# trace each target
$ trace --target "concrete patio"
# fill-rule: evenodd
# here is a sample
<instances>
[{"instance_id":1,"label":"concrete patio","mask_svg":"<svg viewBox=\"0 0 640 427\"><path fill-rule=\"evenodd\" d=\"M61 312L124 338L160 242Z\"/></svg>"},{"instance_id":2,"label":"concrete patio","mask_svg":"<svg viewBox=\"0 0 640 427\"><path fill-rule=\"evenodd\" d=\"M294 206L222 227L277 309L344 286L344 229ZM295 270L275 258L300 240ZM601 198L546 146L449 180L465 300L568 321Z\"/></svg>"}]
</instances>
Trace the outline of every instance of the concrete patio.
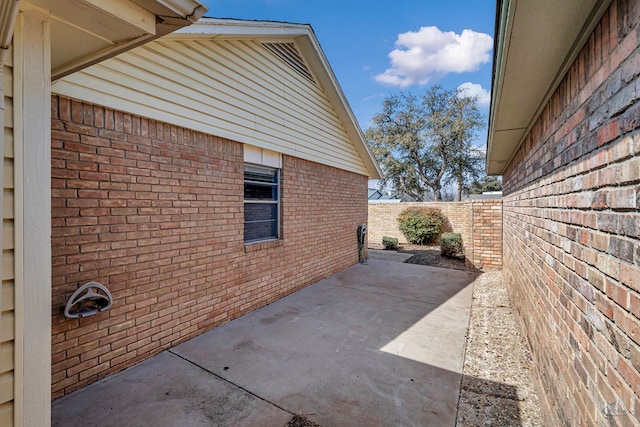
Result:
<instances>
[{"instance_id":1,"label":"concrete patio","mask_svg":"<svg viewBox=\"0 0 640 427\"><path fill-rule=\"evenodd\" d=\"M88 422L94 426L283 426L295 414L302 414L322 426L349 425L421 425L454 426L461 379L474 276L471 272L443 269L372 259L365 265L358 264L261 309L219 327L130 368L52 402L52 425L70 426Z\"/></svg>"}]
</instances>

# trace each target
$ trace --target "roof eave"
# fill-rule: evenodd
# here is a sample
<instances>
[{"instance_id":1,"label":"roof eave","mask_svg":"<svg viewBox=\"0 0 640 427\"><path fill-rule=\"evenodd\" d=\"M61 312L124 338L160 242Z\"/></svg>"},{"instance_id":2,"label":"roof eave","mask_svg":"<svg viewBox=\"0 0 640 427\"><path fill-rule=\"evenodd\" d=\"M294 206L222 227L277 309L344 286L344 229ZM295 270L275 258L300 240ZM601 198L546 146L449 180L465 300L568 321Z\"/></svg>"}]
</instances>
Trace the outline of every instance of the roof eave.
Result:
<instances>
[{"instance_id":1,"label":"roof eave","mask_svg":"<svg viewBox=\"0 0 640 427\"><path fill-rule=\"evenodd\" d=\"M345 130L354 143L356 149L363 161L369 173L369 179L379 179L383 176L381 169L374 157L365 138L361 128L321 48L311 29L307 37L298 37L296 41L306 59L308 60L310 68L321 84L345 126Z\"/></svg>"},{"instance_id":2,"label":"roof eave","mask_svg":"<svg viewBox=\"0 0 640 427\"><path fill-rule=\"evenodd\" d=\"M211 38L235 38L276 37L289 37L307 34L310 32L310 26L306 24L299 24L273 21L241 20L222 18L217 18L203 17L192 25L178 30L174 32L168 37L180 39L188 39L196 37Z\"/></svg>"},{"instance_id":3,"label":"roof eave","mask_svg":"<svg viewBox=\"0 0 640 427\"><path fill-rule=\"evenodd\" d=\"M194 23L200 19L208 9L207 7L202 4L200 0L137 0L137 2L156 14L157 16L188 21L188 25Z\"/></svg>"},{"instance_id":4,"label":"roof eave","mask_svg":"<svg viewBox=\"0 0 640 427\"><path fill-rule=\"evenodd\" d=\"M52 69L52 80L58 79L108 58L112 57L175 31L196 22L208 9L200 1L194 0L134 0L130 2L140 7L155 15L155 26L148 31L142 30L135 36L125 41L121 41L87 54L83 54L74 60ZM105 10L104 19L119 20L124 23L125 16L114 16L111 12ZM52 45L52 55L56 54L56 48L64 50L69 47ZM104 7L101 3L93 1L90 5L97 9ZM40 3L46 3L46 0L34 0Z\"/></svg>"},{"instance_id":5,"label":"roof eave","mask_svg":"<svg viewBox=\"0 0 640 427\"><path fill-rule=\"evenodd\" d=\"M491 175L501 175L548 102L610 4L612 0L566 0L562 2L551 0L526 1L522 0L498 0L496 34L496 45L494 51L494 67L492 81L492 99L490 111L487 150L487 172Z\"/></svg>"}]
</instances>

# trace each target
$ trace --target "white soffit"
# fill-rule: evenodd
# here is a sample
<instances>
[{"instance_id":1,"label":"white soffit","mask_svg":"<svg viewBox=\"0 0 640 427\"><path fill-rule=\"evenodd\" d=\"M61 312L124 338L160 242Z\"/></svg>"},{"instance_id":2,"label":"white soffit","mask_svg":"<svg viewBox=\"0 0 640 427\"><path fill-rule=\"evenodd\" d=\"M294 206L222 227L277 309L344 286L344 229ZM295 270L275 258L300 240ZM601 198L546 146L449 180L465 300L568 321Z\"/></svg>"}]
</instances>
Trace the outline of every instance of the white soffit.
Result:
<instances>
[{"instance_id":1,"label":"white soffit","mask_svg":"<svg viewBox=\"0 0 640 427\"><path fill-rule=\"evenodd\" d=\"M489 174L498 175L502 173L558 86L612 0L503 0L498 9L493 81L487 155L487 170Z\"/></svg>"},{"instance_id":2,"label":"white soffit","mask_svg":"<svg viewBox=\"0 0 640 427\"><path fill-rule=\"evenodd\" d=\"M51 15L51 43L52 79L55 80L80 69L191 24L208 9L196 0L31 0L28 2L49 11Z\"/></svg>"}]
</instances>

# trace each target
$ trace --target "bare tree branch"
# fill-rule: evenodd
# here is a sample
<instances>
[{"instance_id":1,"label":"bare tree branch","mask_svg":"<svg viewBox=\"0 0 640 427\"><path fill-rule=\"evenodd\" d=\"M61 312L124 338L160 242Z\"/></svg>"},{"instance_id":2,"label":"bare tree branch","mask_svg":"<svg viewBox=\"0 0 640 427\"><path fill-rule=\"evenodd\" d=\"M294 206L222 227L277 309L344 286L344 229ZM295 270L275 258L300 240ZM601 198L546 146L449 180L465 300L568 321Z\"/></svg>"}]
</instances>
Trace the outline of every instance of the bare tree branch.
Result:
<instances>
[{"instance_id":1,"label":"bare tree branch","mask_svg":"<svg viewBox=\"0 0 640 427\"><path fill-rule=\"evenodd\" d=\"M482 165L482 161L473 148L472 141L475 133L484 126L484 118L478 111L476 98L468 97L458 90L446 90L438 86L433 86L420 98L408 93L399 93L388 96L383 102L382 111L373 117L372 124L365 134L374 154L385 172L383 184L392 183L397 195L405 195L421 202L432 193L435 200L441 200L443 183L456 182L459 189L458 200L461 196L461 189L479 176Z\"/></svg>"}]
</instances>

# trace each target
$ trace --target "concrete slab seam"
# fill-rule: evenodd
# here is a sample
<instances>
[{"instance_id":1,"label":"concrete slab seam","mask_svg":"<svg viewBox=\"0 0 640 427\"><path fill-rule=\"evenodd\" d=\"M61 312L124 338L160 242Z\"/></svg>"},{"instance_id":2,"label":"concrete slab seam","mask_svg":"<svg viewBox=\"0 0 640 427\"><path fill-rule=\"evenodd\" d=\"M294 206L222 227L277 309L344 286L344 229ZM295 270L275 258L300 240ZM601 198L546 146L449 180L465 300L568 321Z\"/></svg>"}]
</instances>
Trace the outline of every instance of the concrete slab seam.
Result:
<instances>
[{"instance_id":1,"label":"concrete slab seam","mask_svg":"<svg viewBox=\"0 0 640 427\"><path fill-rule=\"evenodd\" d=\"M250 395L255 397L279 409L292 415L293 416L297 414L284 408L279 405L264 398L237 384L234 383L210 370L177 353L173 352L170 348L167 352L185 361L190 364L199 368L204 371L229 384L242 390Z\"/></svg>"}]
</instances>

